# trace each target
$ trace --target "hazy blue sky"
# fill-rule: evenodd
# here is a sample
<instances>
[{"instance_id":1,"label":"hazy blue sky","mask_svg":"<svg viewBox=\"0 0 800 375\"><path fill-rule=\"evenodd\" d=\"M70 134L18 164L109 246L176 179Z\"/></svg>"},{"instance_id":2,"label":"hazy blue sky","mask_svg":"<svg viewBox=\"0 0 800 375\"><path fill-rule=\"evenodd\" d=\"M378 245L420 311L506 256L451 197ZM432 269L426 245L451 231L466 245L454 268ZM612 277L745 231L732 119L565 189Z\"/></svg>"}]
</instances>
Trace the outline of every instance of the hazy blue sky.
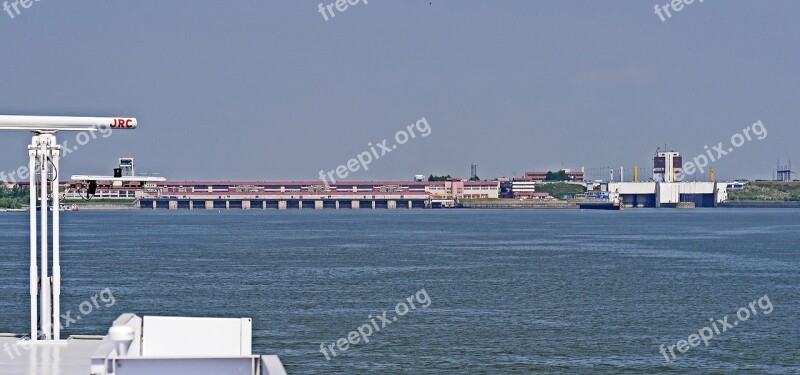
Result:
<instances>
[{"instance_id":1,"label":"hazy blue sky","mask_svg":"<svg viewBox=\"0 0 800 375\"><path fill-rule=\"evenodd\" d=\"M116 156L135 155L139 171L157 171L171 179L315 179L320 169L332 169L424 116L432 129L430 137L418 137L372 163L369 171L351 174L352 179L408 179L416 173L468 175L470 163L478 163L480 177L496 177L529 170L630 165L650 166L655 148L666 141L689 158L703 152L703 145L729 144L731 136L760 119L769 131L766 139L749 142L716 163L718 177L770 177L777 161L793 155L800 170L797 142L800 135L800 1L695 1L663 23L653 9L668 0L593 1L373 0L355 5L326 22L318 11L319 1L294 0L272 1L72 1L40 0L13 19L0 12L0 114L121 115L138 117L140 129L97 140L67 156L62 173L111 173ZM29 133L0 133L0 170L8 171L26 163ZM75 145L73 134L62 133L59 138Z\"/></svg>"}]
</instances>

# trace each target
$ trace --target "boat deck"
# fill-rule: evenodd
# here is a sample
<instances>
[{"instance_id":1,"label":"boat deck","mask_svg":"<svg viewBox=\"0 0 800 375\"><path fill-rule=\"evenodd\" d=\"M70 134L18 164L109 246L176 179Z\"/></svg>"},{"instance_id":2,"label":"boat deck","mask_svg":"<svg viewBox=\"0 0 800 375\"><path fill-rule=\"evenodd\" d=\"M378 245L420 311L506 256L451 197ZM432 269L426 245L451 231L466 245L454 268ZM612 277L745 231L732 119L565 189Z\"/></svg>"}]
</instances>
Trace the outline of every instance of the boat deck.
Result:
<instances>
[{"instance_id":1,"label":"boat deck","mask_svg":"<svg viewBox=\"0 0 800 375\"><path fill-rule=\"evenodd\" d=\"M33 345L27 343L19 344L21 336L0 334L0 372L5 375L87 375L89 372L91 357L101 342L103 336L73 336L57 343L40 341Z\"/></svg>"}]
</instances>

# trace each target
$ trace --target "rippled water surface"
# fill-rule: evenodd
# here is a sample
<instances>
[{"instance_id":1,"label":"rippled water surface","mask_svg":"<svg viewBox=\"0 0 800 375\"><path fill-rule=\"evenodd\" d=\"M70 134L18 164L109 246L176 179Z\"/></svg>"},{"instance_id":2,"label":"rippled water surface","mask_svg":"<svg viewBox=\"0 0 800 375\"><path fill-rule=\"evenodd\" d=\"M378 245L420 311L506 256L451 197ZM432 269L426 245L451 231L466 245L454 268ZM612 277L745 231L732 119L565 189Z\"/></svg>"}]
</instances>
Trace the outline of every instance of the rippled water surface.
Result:
<instances>
[{"instance_id":1,"label":"rippled water surface","mask_svg":"<svg viewBox=\"0 0 800 375\"><path fill-rule=\"evenodd\" d=\"M63 214L62 237L63 308L77 312L81 303L107 287L113 291L114 305L98 307L66 330L68 334L103 334L114 318L124 312L165 315L253 317L254 353L280 355L290 374L406 373L411 374L650 373L800 373L800 210L716 209L674 210L631 209L621 212L599 211L469 210L182 211L80 212ZM0 332L25 332L28 328L28 260L27 214L0 214ZM738 309L766 295L774 308L769 316L756 304L758 314L667 363L658 346L672 345L728 314L734 320ZM332 343L384 313L395 316L395 306L424 288L431 301L426 309L415 299L416 308L358 344L326 361L319 344Z\"/></svg>"}]
</instances>

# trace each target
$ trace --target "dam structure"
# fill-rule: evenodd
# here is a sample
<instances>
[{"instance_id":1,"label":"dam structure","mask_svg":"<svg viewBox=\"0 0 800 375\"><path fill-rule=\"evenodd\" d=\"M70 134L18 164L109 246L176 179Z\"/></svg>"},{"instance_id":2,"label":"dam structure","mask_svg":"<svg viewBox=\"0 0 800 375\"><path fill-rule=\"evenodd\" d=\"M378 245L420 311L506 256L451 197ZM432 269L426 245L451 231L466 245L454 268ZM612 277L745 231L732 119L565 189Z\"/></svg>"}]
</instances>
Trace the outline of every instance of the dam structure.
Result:
<instances>
[{"instance_id":1,"label":"dam structure","mask_svg":"<svg viewBox=\"0 0 800 375\"><path fill-rule=\"evenodd\" d=\"M582 171L562 170L568 180L547 181L547 172L529 172L525 178L509 180L471 181L448 177L441 181L424 181L424 175L415 175L413 180L363 181L339 181L329 184L322 180L233 181L168 181L160 176L136 175L134 158L121 157L112 177L77 175L66 185L64 198L71 201L92 199L103 201L130 202L126 208L178 210L212 210L235 209L245 210L288 209L394 209L472 207L587 208L670 208L715 207L727 200L727 183L715 181L712 170L711 181L685 181L683 158L677 151L657 151L653 159L653 177L647 181L638 181L638 167L634 168L633 181L624 181L622 167L616 178L612 172L608 180L587 181ZM554 183L582 186L586 192L575 196L555 197L545 191Z\"/></svg>"},{"instance_id":2,"label":"dam structure","mask_svg":"<svg viewBox=\"0 0 800 375\"><path fill-rule=\"evenodd\" d=\"M602 189L608 192L609 196L616 197L625 208L665 208L716 207L720 203L727 200L727 184L715 182L618 182L603 184Z\"/></svg>"},{"instance_id":3,"label":"dam structure","mask_svg":"<svg viewBox=\"0 0 800 375\"><path fill-rule=\"evenodd\" d=\"M711 173L711 182L694 182L684 181L687 171L693 171L696 166L690 166L691 161L684 165L683 158L680 153L674 150L666 151L666 145L664 151L657 149L653 159L653 180L646 182L638 182L638 170L634 170L634 182L609 182L601 185L601 190L608 193L609 197L619 202L620 207L637 208L652 208L671 207L682 208L705 207L715 207L720 203L727 200L727 183L721 183L714 181L713 167Z\"/></svg>"},{"instance_id":4,"label":"dam structure","mask_svg":"<svg viewBox=\"0 0 800 375\"><path fill-rule=\"evenodd\" d=\"M499 181L463 181L458 178L445 181L430 182L424 181L342 181L327 186L321 181L168 181L147 183L142 187L115 184L105 181L96 181L97 187L93 199L132 199L136 207L142 209L203 210L240 209L247 210L268 209L400 209L453 207L456 200L464 198L498 198ZM67 198L74 199L85 195L87 181L73 181L67 192Z\"/></svg>"}]
</instances>

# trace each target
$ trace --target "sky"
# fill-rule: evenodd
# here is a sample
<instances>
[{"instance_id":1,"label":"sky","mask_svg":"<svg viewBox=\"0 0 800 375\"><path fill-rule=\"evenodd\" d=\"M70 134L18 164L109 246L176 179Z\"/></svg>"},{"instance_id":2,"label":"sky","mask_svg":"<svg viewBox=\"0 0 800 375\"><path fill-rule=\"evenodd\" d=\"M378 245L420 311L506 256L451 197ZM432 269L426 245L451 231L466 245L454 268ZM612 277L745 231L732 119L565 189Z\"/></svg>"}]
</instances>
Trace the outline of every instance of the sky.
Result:
<instances>
[{"instance_id":1,"label":"sky","mask_svg":"<svg viewBox=\"0 0 800 375\"><path fill-rule=\"evenodd\" d=\"M397 0L362 0L331 17L318 1L96 0L72 1L38 0L18 13L0 12L0 115L136 116L140 127L88 141L63 159L61 174L110 174L119 156L135 156L138 172L157 172L171 180L309 180L367 153L374 159L347 177L361 180L410 179L418 173L469 177L470 164L477 164L480 178L520 175L529 170L628 168L636 165L649 170L657 147L675 148L688 160L723 142L723 150L731 149L731 138L760 120L767 134L761 139L753 137L712 163L718 178L771 178L778 161L794 157L799 166L800 115L800 2L794 0L746 1L697 0L662 20L653 7L666 5L667 0L573 1ZM27 163L28 132L0 132L0 171L12 171ZM77 134L61 132L58 139L75 148ZM384 140L397 147L388 152L372 149ZM396 133L415 131L404 144L397 144ZM423 117L430 131L423 137L417 123Z\"/></svg>"}]
</instances>

